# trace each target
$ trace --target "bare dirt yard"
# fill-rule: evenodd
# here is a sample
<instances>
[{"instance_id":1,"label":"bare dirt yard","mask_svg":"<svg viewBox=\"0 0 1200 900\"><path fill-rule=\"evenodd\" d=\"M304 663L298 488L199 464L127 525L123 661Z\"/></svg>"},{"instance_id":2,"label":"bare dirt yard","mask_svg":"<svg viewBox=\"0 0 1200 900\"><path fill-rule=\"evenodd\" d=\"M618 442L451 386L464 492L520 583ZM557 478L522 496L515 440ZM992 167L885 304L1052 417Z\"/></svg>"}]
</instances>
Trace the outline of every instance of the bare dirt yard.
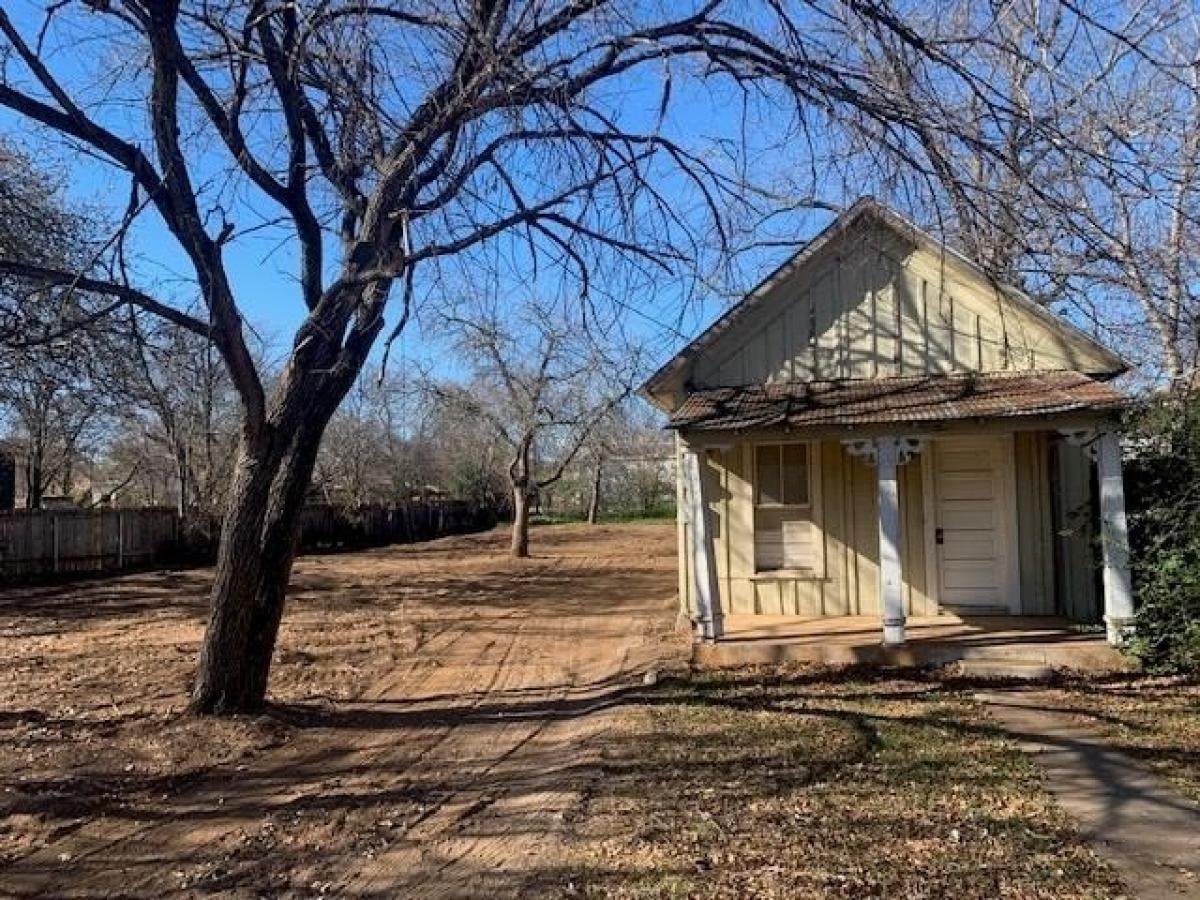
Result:
<instances>
[{"instance_id":1,"label":"bare dirt yard","mask_svg":"<svg viewBox=\"0 0 1200 900\"><path fill-rule=\"evenodd\" d=\"M252 720L195 719L182 714L202 628L209 571L150 573L68 586L4 591L0 604L0 896L461 896L511 890L542 865L580 796L600 770L588 749L616 692L682 651L672 627L676 585L673 524L553 528L534 531L534 559L509 561L503 531L298 562L272 682L270 711Z\"/></svg>"},{"instance_id":2,"label":"bare dirt yard","mask_svg":"<svg viewBox=\"0 0 1200 900\"><path fill-rule=\"evenodd\" d=\"M703 674L686 670L686 641L673 631L676 585L673 523L553 527L534 530L532 560L510 561L503 532L299 561L272 682L271 707L255 719L195 719L183 713L203 620L208 571L150 573L81 584L0 592L0 891L12 897L696 897L1127 897L1115 872L1084 842L1041 784L1038 771L973 698L974 685L928 673L780 669ZM1169 731L1150 738L1151 717L1137 717L1149 755L1177 761L1196 752L1187 699L1174 691L1159 699L1180 711ZM1137 681L1097 702L1081 685L1063 689L1082 714L1115 716L1101 705L1136 702Z\"/></svg>"}]
</instances>

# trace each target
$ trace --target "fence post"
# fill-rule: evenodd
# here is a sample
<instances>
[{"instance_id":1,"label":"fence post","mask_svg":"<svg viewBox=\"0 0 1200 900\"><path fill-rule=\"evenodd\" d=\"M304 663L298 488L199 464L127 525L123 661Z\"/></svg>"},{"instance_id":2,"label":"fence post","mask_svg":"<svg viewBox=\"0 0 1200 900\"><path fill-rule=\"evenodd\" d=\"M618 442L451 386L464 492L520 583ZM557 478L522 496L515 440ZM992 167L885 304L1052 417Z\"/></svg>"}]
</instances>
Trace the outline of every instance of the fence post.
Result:
<instances>
[{"instance_id":1,"label":"fence post","mask_svg":"<svg viewBox=\"0 0 1200 900\"><path fill-rule=\"evenodd\" d=\"M119 509L116 516L117 530L117 567L118 571L123 570L124 560L124 541L123 514Z\"/></svg>"},{"instance_id":2,"label":"fence post","mask_svg":"<svg viewBox=\"0 0 1200 900\"><path fill-rule=\"evenodd\" d=\"M59 554L60 550L59 545L59 539L58 516L52 513L50 519L52 538L52 570L56 575L59 571Z\"/></svg>"}]
</instances>

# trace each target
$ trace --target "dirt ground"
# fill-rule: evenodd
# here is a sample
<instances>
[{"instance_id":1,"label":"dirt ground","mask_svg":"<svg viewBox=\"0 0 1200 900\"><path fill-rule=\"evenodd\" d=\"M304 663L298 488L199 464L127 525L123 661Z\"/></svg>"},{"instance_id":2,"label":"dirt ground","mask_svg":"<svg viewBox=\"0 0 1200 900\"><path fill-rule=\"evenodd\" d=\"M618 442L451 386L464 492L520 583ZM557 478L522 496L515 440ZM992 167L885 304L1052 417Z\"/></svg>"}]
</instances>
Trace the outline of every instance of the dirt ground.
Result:
<instances>
[{"instance_id":1,"label":"dirt ground","mask_svg":"<svg viewBox=\"0 0 1200 900\"><path fill-rule=\"evenodd\" d=\"M209 570L142 574L76 585L5 591L0 602L0 895L68 897L513 896L554 857L572 812L600 776L600 736L622 691L641 684L645 671L679 661L684 647L672 630L676 581L672 523L606 527L560 526L534 531L532 560L509 561L503 531L355 554L303 558L298 564L272 679L271 710L255 719L199 720L182 714L201 632Z\"/></svg>"},{"instance_id":2,"label":"dirt ground","mask_svg":"<svg viewBox=\"0 0 1200 900\"><path fill-rule=\"evenodd\" d=\"M251 719L196 719L183 713L203 622L209 571L148 573L72 585L0 591L0 897L422 897L559 897L1117 898L1129 895L1112 866L1097 856L1043 786L1036 766L973 699L976 686L945 673L797 668L703 674L686 671L687 640L674 632L676 572L673 522L536 528L532 560L511 561L504 531L360 553L303 558L298 564L265 714ZM1073 714L1112 729L1113 740L1159 771L1181 773L1185 794L1198 773L1197 687L1171 680L1064 681L1055 694Z\"/></svg>"}]
</instances>

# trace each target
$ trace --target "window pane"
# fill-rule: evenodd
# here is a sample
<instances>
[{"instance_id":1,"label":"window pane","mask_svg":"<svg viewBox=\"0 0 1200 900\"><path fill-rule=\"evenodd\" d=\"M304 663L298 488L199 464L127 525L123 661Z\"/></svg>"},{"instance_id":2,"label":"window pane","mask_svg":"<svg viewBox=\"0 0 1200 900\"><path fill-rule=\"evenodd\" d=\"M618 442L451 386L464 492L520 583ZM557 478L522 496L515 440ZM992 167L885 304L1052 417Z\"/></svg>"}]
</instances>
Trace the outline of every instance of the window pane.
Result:
<instances>
[{"instance_id":1,"label":"window pane","mask_svg":"<svg viewBox=\"0 0 1200 900\"><path fill-rule=\"evenodd\" d=\"M801 444L783 445L783 495L785 504L804 505L809 503L807 445Z\"/></svg>"},{"instance_id":2,"label":"window pane","mask_svg":"<svg viewBox=\"0 0 1200 900\"><path fill-rule=\"evenodd\" d=\"M779 504L783 502L780 490L780 447L776 445L769 445L756 447L756 482L759 504Z\"/></svg>"},{"instance_id":3,"label":"window pane","mask_svg":"<svg viewBox=\"0 0 1200 900\"><path fill-rule=\"evenodd\" d=\"M778 506L760 506L755 511L754 541L755 571L762 572L783 569L814 569L818 562L818 549L819 535L810 519L808 511Z\"/></svg>"}]
</instances>

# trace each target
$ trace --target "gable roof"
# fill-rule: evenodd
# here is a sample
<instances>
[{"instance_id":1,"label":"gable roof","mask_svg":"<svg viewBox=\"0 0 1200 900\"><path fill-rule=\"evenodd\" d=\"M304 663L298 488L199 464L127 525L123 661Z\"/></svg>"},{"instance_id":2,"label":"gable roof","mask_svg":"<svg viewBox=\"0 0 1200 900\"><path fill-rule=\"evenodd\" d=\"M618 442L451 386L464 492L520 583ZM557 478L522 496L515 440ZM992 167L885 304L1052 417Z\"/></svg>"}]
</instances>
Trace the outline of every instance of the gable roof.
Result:
<instances>
[{"instance_id":1,"label":"gable roof","mask_svg":"<svg viewBox=\"0 0 1200 900\"><path fill-rule=\"evenodd\" d=\"M639 390L655 403L655 395L675 376L761 305L771 294L773 288L802 269L828 247L846 235L854 226L866 220L873 220L919 247L955 262L973 276L997 290L1016 308L1025 312L1069 343L1083 348L1106 362L1109 378L1128 370L1128 364L1117 354L1075 326L1035 302L1026 294L1013 286L997 282L983 267L872 197L864 197L853 204L795 254L764 279L742 299L648 378Z\"/></svg>"}]
</instances>

